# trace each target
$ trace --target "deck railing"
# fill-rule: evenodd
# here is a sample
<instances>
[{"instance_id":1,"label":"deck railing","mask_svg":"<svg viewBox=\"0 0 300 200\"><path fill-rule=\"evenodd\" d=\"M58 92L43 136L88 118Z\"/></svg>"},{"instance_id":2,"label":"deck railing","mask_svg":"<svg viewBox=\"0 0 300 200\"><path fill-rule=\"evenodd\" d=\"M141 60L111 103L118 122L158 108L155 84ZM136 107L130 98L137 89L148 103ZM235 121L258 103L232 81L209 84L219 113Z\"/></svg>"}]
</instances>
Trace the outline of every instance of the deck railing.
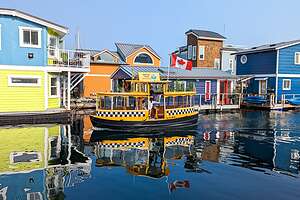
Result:
<instances>
[{"instance_id":1,"label":"deck railing","mask_svg":"<svg viewBox=\"0 0 300 200\"><path fill-rule=\"evenodd\" d=\"M234 109L235 108L239 108L241 100L241 94L237 93L222 93L220 94L197 94L195 97L194 102L195 106L199 108L200 109L217 109L230 108Z\"/></svg>"},{"instance_id":2,"label":"deck railing","mask_svg":"<svg viewBox=\"0 0 300 200\"><path fill-rule=\"evenodd\" d=\"M48 64L49 66L62 67L84 68L89 68L90 66L90 53L86 51L73 50L69 50L54 48L49 48L47 49L48 53Z\"/></svg>"}]
</instances>

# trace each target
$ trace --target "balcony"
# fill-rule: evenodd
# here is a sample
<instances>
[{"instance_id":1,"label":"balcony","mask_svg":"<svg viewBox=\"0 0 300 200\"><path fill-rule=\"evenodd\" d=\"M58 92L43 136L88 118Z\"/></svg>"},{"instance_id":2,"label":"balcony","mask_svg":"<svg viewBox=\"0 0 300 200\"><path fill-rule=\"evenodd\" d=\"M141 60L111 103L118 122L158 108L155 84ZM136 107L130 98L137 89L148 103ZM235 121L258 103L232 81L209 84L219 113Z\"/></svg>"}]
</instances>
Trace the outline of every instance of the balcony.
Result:
<instances>
[{"instance_id":1,"label":"balcony","mask_svg":"<svg viewBox=\"0 0 300 200\"><path fill-rule=\"evenodd\" d=\"M82 69L89 69L90 65L90 52L85 51L73 50L69 50L54 48L49 48L47 49L48 57L48 66L55 67L73 68Z\"/></svg>"}]
</instances>

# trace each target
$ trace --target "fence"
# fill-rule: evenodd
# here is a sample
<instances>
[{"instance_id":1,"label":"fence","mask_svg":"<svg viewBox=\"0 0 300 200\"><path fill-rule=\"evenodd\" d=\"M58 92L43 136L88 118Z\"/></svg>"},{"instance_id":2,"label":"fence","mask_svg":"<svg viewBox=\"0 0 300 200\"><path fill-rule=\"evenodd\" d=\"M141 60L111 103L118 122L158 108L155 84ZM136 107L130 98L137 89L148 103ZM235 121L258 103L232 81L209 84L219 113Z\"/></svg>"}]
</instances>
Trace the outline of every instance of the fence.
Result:
<instances>
[{"instance_id":1,"label":"fence","mask_svg":"<svg viewBox=\"0 0 300 200\"><path fill-rule=\"evenodd\" d=\"M236 109L240 107L241 99L241 94L237 93L223 93L219 94L197 94L195 97L194 103L196 107L201 110L202 109Z\"/></svg>"}]
</instances>

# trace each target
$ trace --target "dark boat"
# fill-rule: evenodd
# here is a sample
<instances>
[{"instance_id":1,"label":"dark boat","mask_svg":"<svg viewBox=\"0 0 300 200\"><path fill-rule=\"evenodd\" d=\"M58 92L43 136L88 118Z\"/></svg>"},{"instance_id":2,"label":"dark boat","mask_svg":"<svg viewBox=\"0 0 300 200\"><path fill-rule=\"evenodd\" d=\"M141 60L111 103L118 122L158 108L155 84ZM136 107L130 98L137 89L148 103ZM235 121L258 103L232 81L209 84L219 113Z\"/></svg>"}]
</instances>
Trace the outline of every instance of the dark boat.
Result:
<instances>
[{"instance_id":1,"label":"dark boat","mask_svg":"<svg viewBox=\"0 0 300 200\"><path fill-rule=\"evenodd\" d=\"M130 130L136 132L145 131L149 130L150 131L154 131L165 130L166 128L174 130L175 129L187 129L197 127L198 115L198 113L197 113L193 115L180 118L167 120L163 119L159 120L137 121L129 121L123 120L117 121L98 118L97 117L96 115L91 115L90 118L92 123L94 127L99 128L115 130Z\"/></svg>"},{"instance_id":2,"label":"dark boat","mask_svg":"<svg viewBox=\"0 0 300 200\"><path fill-rule=\"evenodd\" d=\"M291 98L293 99L288 99L287 102L292 105L299 106L300 106L300 98Z\"/></svg>"}]
</instances>

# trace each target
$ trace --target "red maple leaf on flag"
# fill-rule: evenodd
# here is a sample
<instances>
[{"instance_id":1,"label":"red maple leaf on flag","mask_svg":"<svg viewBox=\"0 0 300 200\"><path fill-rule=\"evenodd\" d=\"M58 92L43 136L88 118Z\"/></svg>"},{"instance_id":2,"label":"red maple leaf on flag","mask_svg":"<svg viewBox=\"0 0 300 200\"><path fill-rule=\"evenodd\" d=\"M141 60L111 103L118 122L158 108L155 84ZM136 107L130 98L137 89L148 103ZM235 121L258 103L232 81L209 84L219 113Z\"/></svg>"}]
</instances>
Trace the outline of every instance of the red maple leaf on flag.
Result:
<instances>
[{"instance_id":1,"label":"red maple leaf on flag","mask_svg":"<svg viewBox=\"0 0 300 200\"><path fill-rule=\"evenodd\" d=\"M177 62L179 63L177 64L184 65L186 63L183 59L179 59Z\"/></svg>"}]
</instances>

